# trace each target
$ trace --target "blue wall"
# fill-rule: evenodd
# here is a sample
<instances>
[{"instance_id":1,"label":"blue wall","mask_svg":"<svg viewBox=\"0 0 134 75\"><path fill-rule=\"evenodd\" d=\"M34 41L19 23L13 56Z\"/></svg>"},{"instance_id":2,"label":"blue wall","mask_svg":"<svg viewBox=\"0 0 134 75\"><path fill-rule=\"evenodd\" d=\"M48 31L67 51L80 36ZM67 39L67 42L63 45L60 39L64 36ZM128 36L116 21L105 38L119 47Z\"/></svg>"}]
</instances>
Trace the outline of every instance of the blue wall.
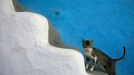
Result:
<instances>
[{"instance_id":1,"label":"blue wall","mask_svg":"<svg viewBox=\"0 0 134 75\"><path fill-rule=\"evenodd\" d=\"M117 75L133 75L134 71L133 70L134 64L133 66L134 48L134 1L132 0L19 0L19 1L27 10L41 14L45 16L49 19L52 24L60 34L63 41L67 44L75 46L81 48L81 52L83 53L82 45L81 44L81 40L82 38L87 39L93 39L94 41L94 45L95 47L100 49L105 53L109 55L110 57L115 58L122 56L123 51L122 46L126 46L127 51L127 55L125 59L122 61L117 63Z\"/></svg>"}]
</instances>

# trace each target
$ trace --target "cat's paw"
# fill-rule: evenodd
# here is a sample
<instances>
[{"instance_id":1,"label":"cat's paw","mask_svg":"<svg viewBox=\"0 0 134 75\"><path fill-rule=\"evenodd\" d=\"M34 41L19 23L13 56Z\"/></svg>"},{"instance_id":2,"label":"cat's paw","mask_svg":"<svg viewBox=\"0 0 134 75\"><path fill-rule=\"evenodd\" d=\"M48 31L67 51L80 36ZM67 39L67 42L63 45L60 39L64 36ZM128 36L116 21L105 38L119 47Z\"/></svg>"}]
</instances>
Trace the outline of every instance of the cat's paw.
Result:
<instances>
[{"instance_id":1,"label":"cat's paw","mask_svg":"<svg viewBox=\"0 0 134 75\"><path fill-rule=\"evenodd\" d=\"M94 68L91 68L88 70L93 71Z\"/></svg>"},{"instance_id":2,"label":"cat's paw","mask_svg":"<svg viewBox=\"0 0 134 75\"><path fill-rule=\"evenodd\" d=\"M93 66L88 70L93 71L95 66L96 65L91 65Z\"/></svg>"}]
</instances>

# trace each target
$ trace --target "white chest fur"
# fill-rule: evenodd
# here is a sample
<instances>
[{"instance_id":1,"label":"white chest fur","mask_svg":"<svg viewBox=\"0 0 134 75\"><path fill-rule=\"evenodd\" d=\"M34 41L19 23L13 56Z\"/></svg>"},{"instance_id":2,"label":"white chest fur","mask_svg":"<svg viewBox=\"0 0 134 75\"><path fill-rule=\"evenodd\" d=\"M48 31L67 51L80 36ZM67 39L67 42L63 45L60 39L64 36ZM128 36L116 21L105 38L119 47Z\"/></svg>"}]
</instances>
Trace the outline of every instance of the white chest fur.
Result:
<instances>
[{"instance_id":1,"label":"white chest fur","mask_svg":"<svg viewBox=\"0 0 134 75\"><path fill-rule=\"evenodd\" d=\"M85 52L86 56L90 57L91 55L92 57L92 48L85 48Z\"/></svg>"}]
</instances>

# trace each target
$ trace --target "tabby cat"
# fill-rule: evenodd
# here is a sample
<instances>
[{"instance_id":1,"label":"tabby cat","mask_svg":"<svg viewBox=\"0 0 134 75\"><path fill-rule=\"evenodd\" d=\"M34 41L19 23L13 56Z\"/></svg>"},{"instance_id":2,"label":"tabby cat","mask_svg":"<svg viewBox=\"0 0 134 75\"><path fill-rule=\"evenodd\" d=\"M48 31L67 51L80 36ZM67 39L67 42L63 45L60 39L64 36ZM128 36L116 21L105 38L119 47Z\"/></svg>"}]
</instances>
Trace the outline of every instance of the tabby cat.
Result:
<instances>
[{"instance_id":1,"label":"tabby cat","mask_svg":"<svg viewBox=\"0 0 134 75\"><path fill-rule=\"evenodd\" d=\"M102 65L106 72L107 73L110 75L116 75L116 62L123 59L124 58L126 54L126 50L124 46L123 48L124 52L122 57L121 57L117 59L113 59L109 57L109 56L105 54L101 51L100 50L93 47L93 41L91 40L84 40L83 38L82 42L85 54L86 54L86 59L85 66L87 70L88 68L89 62L92 60L93 61L92 66L90 69L92 71L93 71L95 64L99 64Z\"/></svg>"}]
</instances>

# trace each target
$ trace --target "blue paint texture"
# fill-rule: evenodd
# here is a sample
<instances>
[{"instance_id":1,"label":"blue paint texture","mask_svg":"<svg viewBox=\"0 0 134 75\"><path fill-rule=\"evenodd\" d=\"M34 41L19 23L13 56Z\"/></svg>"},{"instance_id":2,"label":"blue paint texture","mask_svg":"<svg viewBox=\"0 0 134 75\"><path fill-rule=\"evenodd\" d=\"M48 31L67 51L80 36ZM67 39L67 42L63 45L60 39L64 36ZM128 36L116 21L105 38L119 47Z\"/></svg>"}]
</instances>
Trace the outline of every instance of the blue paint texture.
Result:
<instances>
[{"instance_id":1,"label":"blue paint texture","mask_svg":"<svg viewBox=\"0 0 134 75\"><path fill-rule=\"evenodd\" d=\"M134 65L134 59L133 61L134 55L134 0L19 0L19 1L27 10L41 14L45 16L49 19L52 24L60 34L62 39L66 44L81 48L80 49L83 54L83 50L81 42L82 38L91 40L90 39L94 40L94 46L113 58L117 58L122 56L123 52L123 46L125 46L127 51L126 50L127 54L126 57L121 61L117 62L117 75L133 75L134 73L134 69L133 71Z\"/></svg>"}]
</instances>

